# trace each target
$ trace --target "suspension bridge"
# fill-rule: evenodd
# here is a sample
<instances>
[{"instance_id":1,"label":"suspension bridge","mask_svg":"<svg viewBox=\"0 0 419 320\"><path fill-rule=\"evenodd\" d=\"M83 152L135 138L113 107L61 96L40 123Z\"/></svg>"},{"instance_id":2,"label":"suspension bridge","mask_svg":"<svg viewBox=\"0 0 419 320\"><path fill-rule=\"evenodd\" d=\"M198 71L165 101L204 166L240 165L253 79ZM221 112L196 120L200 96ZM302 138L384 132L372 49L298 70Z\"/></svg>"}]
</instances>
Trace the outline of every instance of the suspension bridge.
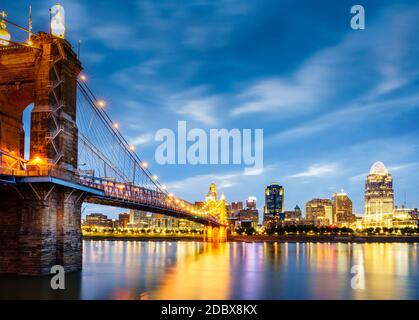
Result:
<instances>
[{"instance_id":1,"label":"suspension bridge","mask_svg":"<svg viewBox=\"0 0 419 320\"><path fill-rule=\"evenodd\" d=\"M81 240L81 206L84 202L151 212L189 220L205 225L204 237L206 241L226 241L226 213L217 206L199 206L173 195L149 169L148 164L140 158L105 111L105 103L97 98L87 83L85 76L81 74L82 66L78 56L67 41L61 36L42 32L34 34L31 28L27 29L7 19L3 12L0 27L0 273L12 273L30 275L49 274L52 265L63 265L66 271L80 270L82 265ZM22 119L24 110L32 104L29 157L25 160L25 133ZM24 32L25 38L20 41L5 37L6 24Z\"/></svg>"}]
</instances>

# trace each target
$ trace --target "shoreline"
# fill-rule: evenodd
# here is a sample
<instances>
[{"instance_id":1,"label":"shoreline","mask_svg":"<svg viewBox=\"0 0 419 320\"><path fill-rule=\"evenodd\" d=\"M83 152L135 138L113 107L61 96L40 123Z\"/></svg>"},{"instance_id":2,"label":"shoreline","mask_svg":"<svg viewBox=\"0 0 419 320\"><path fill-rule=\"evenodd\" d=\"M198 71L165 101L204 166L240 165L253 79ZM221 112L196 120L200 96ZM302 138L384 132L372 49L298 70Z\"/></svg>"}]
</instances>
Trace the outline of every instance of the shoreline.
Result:
<instances>
[{"instance_id":1,"label":"shoreline","mask_svg":"<svg viewBox=\"0 0 419 320\"><path fill-rule=\"evenodd\" d=\"M419 243L419 236L404 236L354 235L345 236L331 235L293 235L271 236L264 235L250 236L245 236L236 235L228 237L228 242L266 242L273 243L277 242L282 243L308 243L361 243ZM130 241L203 241L203 236L132 236L88 235L81 238L84 240Z\"/></svg>"}]
</instances>

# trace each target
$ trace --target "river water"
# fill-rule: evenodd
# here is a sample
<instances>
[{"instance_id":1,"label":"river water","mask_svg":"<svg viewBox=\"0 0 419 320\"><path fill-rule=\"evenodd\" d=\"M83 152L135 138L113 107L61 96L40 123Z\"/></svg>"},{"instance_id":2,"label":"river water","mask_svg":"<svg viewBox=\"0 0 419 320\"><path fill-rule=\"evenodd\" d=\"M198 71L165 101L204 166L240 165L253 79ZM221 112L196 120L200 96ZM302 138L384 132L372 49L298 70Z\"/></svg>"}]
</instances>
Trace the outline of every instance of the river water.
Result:
<instances>
[{"instance_id":1,"label":"river water","mask_svg":"<svg viewBox=\"0 0 419 320\"><path fill-rule=\"evenodd\" d=\"M326 243L256 243L233 242L220 244L186 241L83 241L83 272L66 275L65 290L53 291L50 286L50 277L34 278L0 275L0 298L43 299L259 299L419 299L419 245L415 243L372 243L360 244Z\"/></svg>"}]
</instances>

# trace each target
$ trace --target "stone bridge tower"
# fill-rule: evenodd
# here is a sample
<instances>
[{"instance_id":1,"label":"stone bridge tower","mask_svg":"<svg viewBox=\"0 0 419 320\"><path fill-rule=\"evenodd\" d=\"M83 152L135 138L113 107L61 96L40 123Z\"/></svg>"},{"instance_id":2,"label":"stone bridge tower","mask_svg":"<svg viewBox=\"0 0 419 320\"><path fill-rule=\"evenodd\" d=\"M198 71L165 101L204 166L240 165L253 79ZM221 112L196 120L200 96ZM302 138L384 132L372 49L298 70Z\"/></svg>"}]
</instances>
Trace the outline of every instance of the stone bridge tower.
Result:
<instances>
[{"instance_id":1,"label":"stone bridge tower","mask_svg":"<svg viewBox=\"0 0 419 320\"><path fill-rule=\"evenodd\" d=\"M218 219L221 224L227 225L227 215L226 204L225 199L223 194L219 199L218 197L218 193L215 183L211 183L209 191L205 199L205 205L210 214L214 216ZM227 228L224 226L206 226L204 230L204 241L213 242L225 242L227 239Z\"/></svg>"},{"instance_id":2,"label":"stone bridge tower","mask_svg":"<svg viewBox=\"0 0 419 320\"><path fill-rule=\"evenodd\" d=\"M68 184L56 184L49 173L53 170L64 181L72 181L77 167L78 145L76 119L76 104L77 78L82 68L76 55L67 41L56 36L44 33L30 36L31 46L14 45L0 46L0 166L3 174L14 176L25 176L23 183L0 184L0 273L14 273L28 275L48 274L52 265L63 265L66 271L81 270L81 248L80 211L84 193ZM32 103L30 138L30 160L26 164L26 172L22 170L24 161L24 132L22 118L24 110ZM49 179L34 179L42 176Z\"/></svg>"}]
</instances>

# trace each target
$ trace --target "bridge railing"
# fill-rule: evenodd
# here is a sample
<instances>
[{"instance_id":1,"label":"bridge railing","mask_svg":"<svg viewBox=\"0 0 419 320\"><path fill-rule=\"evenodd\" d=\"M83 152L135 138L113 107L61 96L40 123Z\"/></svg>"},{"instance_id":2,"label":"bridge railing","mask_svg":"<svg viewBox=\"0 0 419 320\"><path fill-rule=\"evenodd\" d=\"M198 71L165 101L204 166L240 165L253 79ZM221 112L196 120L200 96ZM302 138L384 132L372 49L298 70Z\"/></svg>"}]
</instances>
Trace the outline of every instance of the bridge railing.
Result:
<instances>
[{"instance_id":1,"label":"bridge railing","mask_svg":"<svg viewBox=\"0 0 419 320\"><path fill-rule=\"evenodd\" d=\"M24 171L22 170L0 167L0 175L14 176L19 177L45 177L47 176L61 179L102 191L105 193L105 198L121 201L125 201L147 206L153 206L164 210L168 210L182 214L187 214L198 217L207 219L216 222L216 218L210 215L205 211L193 204L184 200L177 198L172 195L160 192L142 187L136 186L131 183L118 182L108 179L84 175L80 172L73 172L48 164L43 165L27 165Z\"/></svg>"},{"instance_id":2,"label":"bridge railing","mask_svg":"<svg viewBox=\"0 0 419 320\"><path fill-rule=\"evenodd\" d=\"M123 183L112 181L106 179L89 176L80 175L80 183L84 185L104 191L107 198L114 199L152 206L180 213L184 213L203 218L211 219L215 221L216 219L203 210L202 210L195 205L186 201L174 197L165 193L155 192L157 191L137 186L130 183Z\"/></svg>"}]
</instances>

